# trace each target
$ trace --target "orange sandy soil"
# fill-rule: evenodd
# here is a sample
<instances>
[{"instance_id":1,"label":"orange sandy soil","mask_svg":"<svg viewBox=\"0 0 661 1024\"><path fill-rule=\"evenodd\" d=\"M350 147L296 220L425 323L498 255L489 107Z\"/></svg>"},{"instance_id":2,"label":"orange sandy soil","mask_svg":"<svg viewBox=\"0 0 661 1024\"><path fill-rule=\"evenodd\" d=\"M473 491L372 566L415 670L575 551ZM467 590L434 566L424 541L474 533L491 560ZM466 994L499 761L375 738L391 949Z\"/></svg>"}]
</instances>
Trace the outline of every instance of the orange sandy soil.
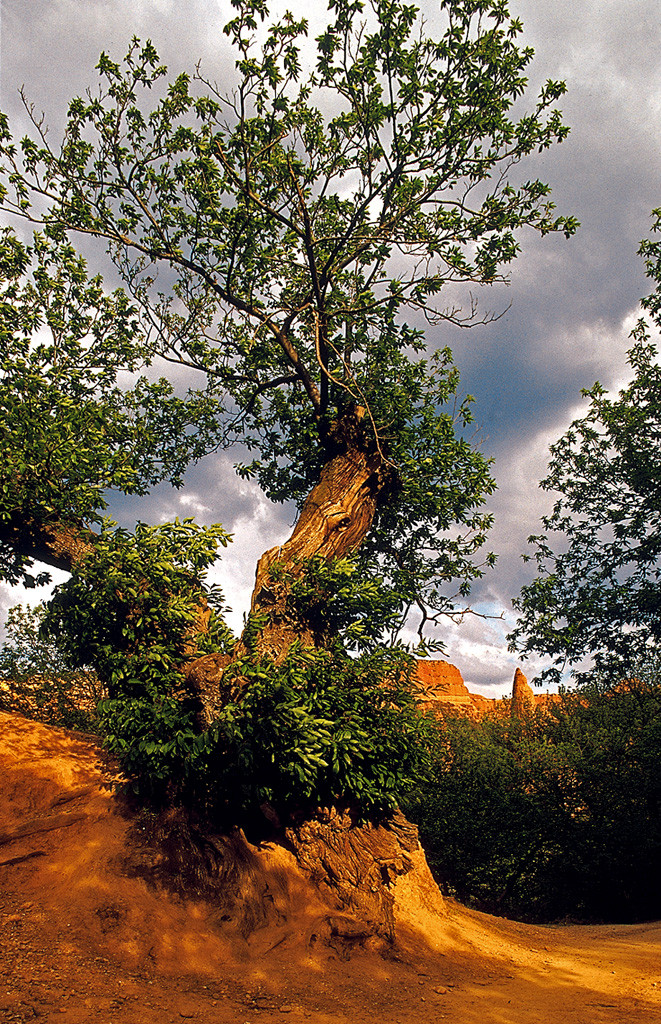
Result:
<instances>
[{"instance_id":1,"label":"orange sandy soil","mask_svg":"<svg viewBox=\"0 0 661 1024\"><path fill-rule=\"evenodd\" d=\"M189 1020L212 1024L259 1024L283 1020L341 1024L392 1024L448 1020L454 1024L524 1024L661 1023L661 923L626 926L529 926L472 912L405 878L397 883L397 938L394 947L337 944L324 927L329 911L282 847L266 846L257 853L264 860L263 899L274 904L265 924L243 938L234 922L223 918L211 902L183 898L145 881L130 870L135 861L135 828L110 784L110 774L97 747L80 736L0 713L0 1021L13 1022L168 1024Z\"/></svg>"}]
</instances>

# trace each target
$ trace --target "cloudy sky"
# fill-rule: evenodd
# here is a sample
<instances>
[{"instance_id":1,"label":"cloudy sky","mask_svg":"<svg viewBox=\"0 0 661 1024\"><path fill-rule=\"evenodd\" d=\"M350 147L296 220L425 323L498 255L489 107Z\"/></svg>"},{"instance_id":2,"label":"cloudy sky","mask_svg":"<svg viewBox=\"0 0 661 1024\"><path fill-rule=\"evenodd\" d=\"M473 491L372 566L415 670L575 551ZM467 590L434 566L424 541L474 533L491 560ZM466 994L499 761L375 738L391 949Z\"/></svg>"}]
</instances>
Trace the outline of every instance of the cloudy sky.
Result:
<instances>
[{"instance_id":1,"label":"cloudy sky","mask_svg":"<svg viewBox=\"0 0 661 1024\"><path fill-rule=\"evenodd\" d=\"M574 239L522 237L522 255L512 270L510 287L488 296L490 307L505 314L494 324L467 332L433 329L428 337L432 345L450 344L462 373L462 390L475 396L483 452L493 456L499 489L491 504L497 519L490 546L500 554L498 566L475 591L474 601L482 610L505 614L505 622L472 618L444 630L448 658L459 667L468 683L491 695L510 685L517 659L506 651L504 636L512 621L511 600L530 575L520 556L549 499L536 487L545 470L549 446L581 410L580 390L598 379L605 387L616 387L625 381L628 334L637 317L639 299L649 290L636 250L650 229L652 209L661 205L661 19L657 0L510 0L511 11L524 21L524 41L537 51L530 75L531 91L548 77L565 79L569 90L561 105L571 132L569 140L537 160L530 173L550 182L559 212L575 215L583 225ZM26 125L17 90L22 84L38 109L44 109L54 132L62 121L68 99L94 81L93 67L102 48L119 58L133 34L151 38L173 73L201 62L211 78L222 79L229 66L223 26L232 12L229 0L2 0L0 75L1 104L19 136ZM257 557L267 547L286 538L292 523L289 511L270 506L252 486L236 481L228 457L211 457L190 472L183 492L162 489L139 503L120 502L110 511L126 525L138 518L152 522L192 514L205 522L221 521L236 537L217 572L234 608L234 624L238 626L248 601ZM294 14L311 17L313 31L323 20L325 4L288 3ZM23 595L0 588L0 612Z\"/></svg>"}]
</instances>

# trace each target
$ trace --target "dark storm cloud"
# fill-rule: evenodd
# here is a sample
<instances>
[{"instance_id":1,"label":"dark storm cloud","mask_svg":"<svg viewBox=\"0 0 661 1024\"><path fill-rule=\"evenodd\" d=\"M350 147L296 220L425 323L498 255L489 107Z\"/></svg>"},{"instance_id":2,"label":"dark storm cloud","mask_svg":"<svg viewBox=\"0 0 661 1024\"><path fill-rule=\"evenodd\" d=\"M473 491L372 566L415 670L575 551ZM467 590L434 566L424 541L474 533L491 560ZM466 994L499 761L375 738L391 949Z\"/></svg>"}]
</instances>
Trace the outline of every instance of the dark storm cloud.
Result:
<instances>
[{"instance_id":1,"label":"dark storm cloud","mask_svg":"<svg viewBox=\"0 0 661 1024\"><path fill-rule=\"evenodd\" d=\"M48 120L54 124L61 119L71 96L83 94L88 86L96 87L97 74L93 69L102 50L118 60L126 51L132 37L150 38L174 75L185 69L192 70L199 59L210 65L216 74L234 65L222 30L230 4L205 0L186 0L178 3L173 0L29 0L2 0L2 87L4 108L17 109L16 91L23 83L29 96L38 108L48 111Z\"/></svg>"},{"instance_id":2,"label":"dark storm cloud","mask_svg":"<svg viewBox=\"0 0 661 1024\"><path fill-rule=\"evenodd\" d=\"M655 0L511 0L512 12L521 16L525 27L523 39L538 51L529 75L533 92L547 78L566 78L569 93L559 103L572 130L568 141L519 168L520 180L534 176L550 182L559 212L576 215L583 225L575 239L522 235L522 255L512 268L510 288L480 293L483 308L507 312L494 324L469 332L435 330L429 337L433 345L451 344L462 373L462 388L474 395L484 453L496 458L495 471L500 490L491 503L497 518L491 546L501 554L497 569L476 588L475 597L485 610L510 612L510 601L529 574L520 559L528 534L537 531L539 516L549 500L536 486L545 471L549 444L563 432L580 407L580 389L599 379L607 387L621 383L625 374L625 353L639 298L650 289L635 250L649 231L651 208L660 205L661 22ZM226 81L234 69L221 26L233 15L227 0L6 0L2 6L2 103L20 133L27 124L16 90L23 82L37 109L45 109L55 137L69 98L97 81L92 69L102 48L120 57L133 33L151 39L174 74L201 61L210 78ZM222 581L236 606L245 605L258 553L287 534L292 511L271 507L258 492L234 479L229 457L217 455L190 471L183 493L161 488L142 501L114 500L110 513L129 526L138 517L152 522L193 513L206 522L219 520L238 537L221 564ZM515 662L504 650L505 623L476 619L445 631L449 655L473 683L489 687L510 682ZM289 4L296 16L306 11L302 4ZM432 15L435 4L421 4Z\"/></svg>"},{"instance_id":3,"label":"dark storm cloud","mask_svg":"<svg viewBox=\"0 0 661 1024\"><path fill-rule=\"evenodd\" d=\"M511 7L521 11L528 38L538 51L531 77L537 85L544 77L566 78L569 91L560 104L572 131L567 141L530 165L530 173L550 182L559 212L577 215L582 227L575 238L522 239L523 253L513 268L508 296L486 296L492 308L508 300L512 306L497 323L468 335L449 336L462 372L462 386L476 397L476 416L482 427L483 450L494 457L499 491L490 504L497 518L491 546L500 553L498 568L475 589L474 598L487 605L509 609L511 599L532 573L520 559L528 534L539 531L539 517L552 500L536 486L546 469L548 445L558 438L581 409L580 391L598 379L607 387L620 386L625 378L628 335L639 313L638 299L652 289L636 251L642 238L649 234L652 208L661 205L659 111L661 104L660 42L661 26L656 5L623 3L543 3L527 0ZM481 651L478 625L464 626L460 636L449 631L450 655L460 662L467 635L474 651ZM486 658L467 672L476 683L488 683L499 660ZM490 627L483 625L483 636L490 636Z\"/></svg>"}]
</instances>

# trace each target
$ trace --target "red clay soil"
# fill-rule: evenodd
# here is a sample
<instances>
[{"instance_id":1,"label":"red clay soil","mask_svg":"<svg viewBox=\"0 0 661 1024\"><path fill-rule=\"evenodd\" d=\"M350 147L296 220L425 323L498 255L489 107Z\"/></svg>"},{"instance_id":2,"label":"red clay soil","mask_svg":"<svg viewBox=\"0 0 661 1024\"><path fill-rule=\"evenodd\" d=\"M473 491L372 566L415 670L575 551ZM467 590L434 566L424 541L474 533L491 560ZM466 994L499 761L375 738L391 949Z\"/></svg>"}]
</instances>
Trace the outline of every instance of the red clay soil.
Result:
<instances>
[{"instance_id":1,"label":"red clay soil","mask_svg":"<svg viewBox=\"0 0 661 1024\"><path fill-rule=\"evenodd\" d=\"M533 927L472 912L440 897L422 869L396 880L397 937L392 947L373 938L338 938L333 929L333 912L299 870L290 852L272 843L254 849L251 886L260 890L265 916L251 931L208 899L183 897L149 881L135 866L146 862L139 840L141 818L128 815L125 803L114 794L111 772L97 747L83 737L0 713L0 1020L6 1022L173 1024L189 1019L204 1024L266 1024L273 1021L310 1021L314 1024L407 1024L446 1020L455 1024L661 1024L661 925Z\"/></svg>"}]
</instances>

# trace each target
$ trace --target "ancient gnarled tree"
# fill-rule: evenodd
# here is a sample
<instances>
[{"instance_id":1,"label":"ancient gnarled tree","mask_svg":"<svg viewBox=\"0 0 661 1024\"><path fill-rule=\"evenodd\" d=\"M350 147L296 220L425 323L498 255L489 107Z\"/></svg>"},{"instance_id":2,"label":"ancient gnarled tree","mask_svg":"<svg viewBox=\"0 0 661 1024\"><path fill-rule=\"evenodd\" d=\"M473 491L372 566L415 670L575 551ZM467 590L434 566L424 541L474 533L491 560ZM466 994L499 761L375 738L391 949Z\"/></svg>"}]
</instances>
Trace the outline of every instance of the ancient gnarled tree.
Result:
<instances>
[{"instance_id":1,"label":"ancient gnarled tree","mask_svg":"<svg viewBox=\"0 0 661 1024\"><path fill-rule=\"evenodd\" d=\"M567 132L554 105L565 87L550 81L526 110L523 97L532 51L517 44L522 29L504 0L443 0L431 35L418 10L397 0L332 0L327 28L312 42L305 23L288 16L272 21L262 0L232 0L235 16L224 29L237 60L219 85L198 70L170 80L152 45L134 40L122 64L101 55L98 88L71 102L63 138L56 145L26 98L34 129L17 147L2 121L3 208L41 226L44 247L69 252L67 239L90 235L105 245L130 297L96 295L101 318L61 328L53 311L45 324L60 337L43 355L47 386L58 381L59 351L73 344L74 391L56 408L65 428L49 476L20 469L6 481L0 536L10 572L22 570L30 557L73 567L87 549L98 548L115 574L112 595L136 591L122 613L138 629L147 581L129 587L113 541L90 536L106 487L142 491L161 476L178 475L186 460L239 441L250 454L236 470L255 479L273 501L295 501L300 512L291 539L259 560L248 628L232 650L228 643L189 670L189 679L226 695L205 714L208 727L240 686L256 685L252 723L277 714L253 667L266 657L294 694L313 673L316 702L342 640L344 679L358 679L348 654L394 638L411 614L420 627L457 611L488 556L479 555L490 521L482 506L493 485L487 461L466 436L471 403L456 398L458 376L449 352L434 345L437 325L467 326L487 318L470 293L503 281L523 231L573 233L574 219L555 216L547 185L518 170L521 161L563 139ZM341 696L309 706L310 765L368 763L358 728L326 738ZM136 369L155 360L183 368L198 382L185 400L145 379L128 395L117 386L117 367ZM187 614L185 654L201 653L193 635L208 628L201 575L189 569L201 615ZM26 295L9 271L7 301ZM104 452L99 465L79 461L80 451ZM10 328L34 356L29 329ZM96 599L103 580L88 570L87 584ZM58 272L66 284L74 269L72 254ZM387 718L389 705L373 690L373 706ZM9 399L7 430L22 418ZM231 723L225 714L223 742L230 744ZM134 665L137 639L124 644ZM159 580L160 555L148 563ZM196 755L212 758L208 750L201 739ZM382 783L392 804L392 780ZM57 308L72 307L66 294Z\"/></svg>"}]
</instances>

